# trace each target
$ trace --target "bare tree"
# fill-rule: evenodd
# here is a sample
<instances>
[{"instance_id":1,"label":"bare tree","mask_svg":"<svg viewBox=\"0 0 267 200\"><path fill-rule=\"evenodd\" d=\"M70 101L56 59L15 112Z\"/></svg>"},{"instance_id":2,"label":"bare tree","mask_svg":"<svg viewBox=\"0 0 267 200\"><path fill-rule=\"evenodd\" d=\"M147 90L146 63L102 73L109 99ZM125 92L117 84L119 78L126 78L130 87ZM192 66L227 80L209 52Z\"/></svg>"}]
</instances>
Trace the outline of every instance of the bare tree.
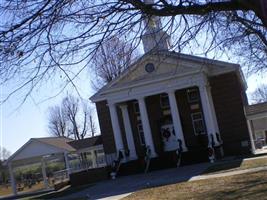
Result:
<instances>
[{"instance_id":1,"label":"bare tree","mask_svg":"<svg viewBox=\"0 0 267 200\"><path fill-rule=\"evenodd\" d=\"M89 118L89 123L91 135L93 138L96 134L96 129L97 131L96 126L93 120L92 115L90 115Z\"/></svg>"},{"instance_id":2,"label":"bare tree","mask_svg":"<svg viewBox=\"0 0 267 200\"><path fill-rule=\"evenodd\" d=\"M7 166L4 165L4 161L8 159L11 155L11 152L9 151L4 147L1 147L0 145L0 184L7 184L8 180L8 173Z\"/></svg>"},{"instance_id":3,"label":"bare tree","mask_svg":"<svg viewBox=\"0 0 267 200\"><path fill-rule=\"evenodd\" d=\"M68 130L68 124L63 110L62 107L58 106L54 106L54 107L49 108L48 127L49 131L51 134L52 135L60 137L68 137L70 136Z\"/></svg>"},{"instance_id":4,"label":"bare tree","mask_svg":"<svg viewBox=\"0 0 267 200\"><path fill-rule=\"evenodd\" d=\"M92 111L86 103L82 103L80 99L70 95L67 95L62 101L61 105L53 107L50 111L48 128L49 128L51 134L57 136L64 136L71 137L78 140L83 139L89 135L94 135L96 131L95 125L93 120L91 117Z\"/></svg>"},{"instance_id":5,"label":"bare tree","mask_svg":"<svg viewBox=\"0 0 267 200\"><path fill-rule=\"evenodd\" d=\"M11 155L11 152L9 151L4 147L1 147L0 145L0 160L4 161L4 160L8 159Z\"/></svg>"},{"instance_id":6,"label":"bare tree","mask_svg":"<svg viewBox=\"0 0 267 200\"><path fill-rule=\"evenodd\" d=\"M265 84L260 85L251 95L253 103L260 103L267 102L267 85Z\"/></svg>"},{"instance_id":7,"label":"bare tree","mask_svg":"<svg viewBox=\"0 0 267 200\"><path fill-rule=\"evenodd\" d=\"M123 71L129 67L131 63L137 56L137 51L133 50L131 46L125 42L116 37L112 37L109 41L103 42L101 46L98 49L92 59L92 63L94 70L93 68L95 75L96 75L94 80L92 80L93 86L97 91L99 89L109 82L120 75Z\"/></svg>"},{"instance_id":8,"label":"bare tree","mask_svg":"<svg viewBox=\"0 0 267 200\"><path fill-rule=\"evenodd\" d=\"M9 179L8 172L7 166L4 165L3 162L4 164L3 160L0 159L0 185L4 185L8 183L8 177Z\"/></svg>"},{"instance_id":9,"label":"bare tree","mask_svg":"<svg viewBox=\"0 0 267 200\"><path fill-rule=\"evenodd\" d=\"M142 23L146 19L156 16L162 17L162 28L174 37L172 49L183 52L200 53L208 57L209 53L218 57L223 53L233 53L239 57L241 61L255 71L266 69L267 63L267 13L267 4L265 0L158 0L101 0L97 1L87 0L12 0L0 2L0 76L1 84L9 83L15 79L20 82L5 99L9 97L21 88L27 88L26 97L37 87L41 85L46 81L58 75L63 76L62 80L65 84L60 91L68 85L75 86L74 81L85 68L92 65L91 61L101 44L109 41L117 37L124 38L134 48L139 46L141 36L145 34L146 24Z\"/></svg>"}]
</instances>

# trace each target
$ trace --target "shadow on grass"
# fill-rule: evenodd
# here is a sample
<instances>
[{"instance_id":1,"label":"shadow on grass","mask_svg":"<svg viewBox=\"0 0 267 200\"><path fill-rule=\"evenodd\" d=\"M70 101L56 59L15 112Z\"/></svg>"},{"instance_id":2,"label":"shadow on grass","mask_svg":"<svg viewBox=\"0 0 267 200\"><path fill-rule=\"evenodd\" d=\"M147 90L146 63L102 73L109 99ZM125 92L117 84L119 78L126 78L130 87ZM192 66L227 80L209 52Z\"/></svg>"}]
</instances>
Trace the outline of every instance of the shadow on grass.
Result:
<instances>
[{"instance_id":1,"label":"shadow on grass","mask_svg":"<svg viewBox=\"0 0 267 200\"><path fill-rule=\"evenodd\" d=\"M64 196L69 195L73 193L78 192L86 188L93 186L93 184L86 184L88 185L84 185L75 187L69 187L65 189L59 191L51 192L47 194L36 196L28 199L34 200L41 199L46 199L59 198Z\"/></svg>"},{"instance_id":2,"label":"shadow on grass","mask_svg":"<svg viewBox=\"0 0 267 200\"><path fill-rule=\"evenodd\" d=\"M223 163L215 164L207 168L202 174L207 174L219 172L224 171L229 171L234 170L240 167L243 161L244 160L236 160L234 161L228 161L227 163Z\"/></svg>"},{"instance_id":3,"label":"shadow on grass","mask_svg":"<svg viewBox=\"0 0 267 200\"><path fill-rule=\"evenodd\" d=\"M267 192L266 188L267 186L267 182L265 181L261 181L263 182L252 183L251 185L248 181L248 184L242 187L242 186L239 188L235 188L231 190L225 191L210 192L205 198L199 198L202 199L206 199L204 200L211 199L225 199L223 200L232 199L248 200L261 199L266 199Z\"/></svg>"}]
</instances>

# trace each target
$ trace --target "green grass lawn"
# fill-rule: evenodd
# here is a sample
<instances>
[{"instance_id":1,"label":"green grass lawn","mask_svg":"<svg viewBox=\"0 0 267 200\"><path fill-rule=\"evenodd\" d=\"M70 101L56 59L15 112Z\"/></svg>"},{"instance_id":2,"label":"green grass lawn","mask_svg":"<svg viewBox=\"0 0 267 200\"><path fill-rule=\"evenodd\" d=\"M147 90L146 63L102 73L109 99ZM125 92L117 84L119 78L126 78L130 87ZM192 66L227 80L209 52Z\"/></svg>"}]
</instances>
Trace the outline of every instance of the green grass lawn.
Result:
<instances>
[{"instance_id":1,"label":"green grass lawn","mask_svg":"<svg viewBox=\"0 0 267 200\"><path fill-rule=\"evenodd\" d=\"M261 171L263 172L250 173L239 175L217 178L196 181L179 183L175 184L158 187L147 189L142 190L134 193L123 200L141 200L146 199L150 200L167 199L177 199L186 200L190 199L201 200L229 199L252 200L259 199L257 200L267 199L267 171Z\"/></svg>"},{"instance_id":2,"label":"green grass lawn","mask_svg":"<svg viewBox=\"0 0 267 200\"><path fill-rule=\"evenodd\" d=\"M226 172L238 170L240 170L252 168L267 166L267 157L261 157L257 158L249 160L239 160L229 161L225 163L220 163L216 164L216 163L204 171L203 174L210 174Z\"/></svg>"}]
</instances>

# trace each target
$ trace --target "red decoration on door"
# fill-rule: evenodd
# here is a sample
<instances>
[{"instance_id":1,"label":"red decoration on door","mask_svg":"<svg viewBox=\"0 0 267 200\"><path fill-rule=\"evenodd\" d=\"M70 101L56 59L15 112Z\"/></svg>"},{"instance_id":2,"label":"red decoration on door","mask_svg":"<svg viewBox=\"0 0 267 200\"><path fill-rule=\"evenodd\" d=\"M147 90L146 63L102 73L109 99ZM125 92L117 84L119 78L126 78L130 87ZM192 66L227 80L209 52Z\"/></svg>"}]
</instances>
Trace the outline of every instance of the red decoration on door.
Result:
<instances>
[{"instance_id":1,"label":"red decoration on door","mask_svg":"<svg viewBox=\"0 0 267 200\"><path fill-rule=\"evenodd\" d=\"M167 129L163 129L163 133L162 134L165 139L166 137L167 142L168 140L171 135L171 134L168 128Z\"/></svg>"}]
</instances>

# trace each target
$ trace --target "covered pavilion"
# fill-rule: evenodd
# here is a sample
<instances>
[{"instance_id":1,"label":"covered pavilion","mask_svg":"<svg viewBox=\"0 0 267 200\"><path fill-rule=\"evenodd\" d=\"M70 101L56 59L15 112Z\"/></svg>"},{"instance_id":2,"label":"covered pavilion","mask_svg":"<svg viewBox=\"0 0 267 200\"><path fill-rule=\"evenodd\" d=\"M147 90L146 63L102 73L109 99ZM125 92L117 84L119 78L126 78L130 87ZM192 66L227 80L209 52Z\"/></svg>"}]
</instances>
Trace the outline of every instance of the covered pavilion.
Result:
<instances>
[{"instance_id":1,"label":"covered pavilion","mask_svg":"<svg viewBox=\"0 0 267 200\"><path fill-rule=\"evenodd\" d=\"M46 137L44 138L32 138L13 154L9 158L5 163L8 167L10 176L10 181L12 189L14 195L17 195L17 186L15 177L14 172L14 168L24 165L30 165L36 163L41 163L42 169L42 175L44 183L45 188L49 188L47 176L46 171L46 167L45 163L50 160L54 159L57 157L61 157L63 156L68 177L70 172L68 153L76 151L72 146L67 143L73 140L65 137Z\"/></svg>"},{"instance_id":2,"label":"covered pavilion","mask_svg":"<svg viewBox=\"0 0 267 200\"><path fill-rule=\"evenodd\" d=\"M245 110L250 137L251 143L252 153L256 154L260 154L265 153L267 152L267 102L264 102L256 104L252 105L245 106Z\"/></svg>"}]
</instances>

